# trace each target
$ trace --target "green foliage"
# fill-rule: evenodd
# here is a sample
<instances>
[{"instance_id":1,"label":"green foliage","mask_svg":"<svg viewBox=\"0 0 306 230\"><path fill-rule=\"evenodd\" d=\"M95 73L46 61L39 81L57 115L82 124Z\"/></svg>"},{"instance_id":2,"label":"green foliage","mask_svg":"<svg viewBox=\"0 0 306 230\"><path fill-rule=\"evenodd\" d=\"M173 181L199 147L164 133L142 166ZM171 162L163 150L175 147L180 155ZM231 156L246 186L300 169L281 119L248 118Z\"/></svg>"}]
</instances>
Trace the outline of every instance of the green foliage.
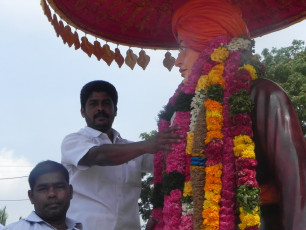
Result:
<instances>
[{"instance_id":1,"label":"green foliage","mask_svg":"<svg viewBox=\"0 0 306 230\"><path fill-rule=\"evenodd\" d=\"M140 134L139 137L143 140L147 140L152 137L156 134L157 134L157 131L156 130L152 130L150 133L146 133L146 132Z\"/></svg>"},{"instance_id":2,"label":"green foliage","mask_svg":"<svg viewBox=\"0 0 306 230\"><path fill-rule=\"evenodd\" d=\"M265 77L277 83L286 91L294 106L300 121L301 126L305 137L306 135L306 51L305 42L301 40L293 40L292 45L288 47L284 47L279 49L273 48L270 52L268 49L264 49L261 54L263 58L262 62L266 67L266 73Z\"/></svg>"},{"instance_id":3,"label":"green foliage","mask_svg":"<svg viewBox=\"0 0 306 230\"><path fill-rule=\"evenodd\" d=\"M142 218L144 222L147 222L151 215L152 207L151 200L153 192L153 176L149 174L143 173L142 176L142 184L140 198L138 202L139 207L139 211Z\"/></svg>"},{"instance_id":4,"label":"green foliage","mask_svg":"<svg viewBox=\"0 0 306 230\"><path fill-rule=\"evenodd\" d=\"M2 208L4 209L0 209L0 223L5 226L6 224L6 220L7 222L8 215L6 211L6 207Z\"/></svg>"},{"instance_id":5,"label":"green foliage","mask_svg":"<svg viewBox=\"0 0 306 230\"><path fill-rule=\"evenodd\" d=\"M153 175L145 173L142 174L141 191L140 198L138 202L140 215L144 223L146 223L150 217L151 216L152 206L151 201L153 194ZM141 133L139 137L143 140L147 140L155 135L158 131L154 130L149 133L143 132L145 133ZM144 226L141 227L144 228Z\"/></svg>"}]
</instances>

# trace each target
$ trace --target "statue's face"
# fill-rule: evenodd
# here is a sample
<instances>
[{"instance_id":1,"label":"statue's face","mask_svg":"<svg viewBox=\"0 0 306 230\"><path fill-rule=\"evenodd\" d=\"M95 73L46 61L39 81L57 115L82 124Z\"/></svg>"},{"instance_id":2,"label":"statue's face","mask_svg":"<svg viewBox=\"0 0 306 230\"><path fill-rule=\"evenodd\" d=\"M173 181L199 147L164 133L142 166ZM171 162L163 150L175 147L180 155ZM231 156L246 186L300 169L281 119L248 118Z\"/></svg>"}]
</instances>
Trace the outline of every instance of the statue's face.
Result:
<instances>
[{"instance_id":1,"label":"statue's face","mask_svg":"<svg viewBox=\"0 0 306 230\"><path fill-rule=\"evenodd\" d=\"M191 73L192 67L196 60L198 59L200 52L194 50L186 45L186 43L181 38L179 34L178 38L179 42L179 53L177 58L175 62L175 66L178 67L182 77L184 78L184 83L186 82L188 78Z\"/></svg>"}]
</instances>

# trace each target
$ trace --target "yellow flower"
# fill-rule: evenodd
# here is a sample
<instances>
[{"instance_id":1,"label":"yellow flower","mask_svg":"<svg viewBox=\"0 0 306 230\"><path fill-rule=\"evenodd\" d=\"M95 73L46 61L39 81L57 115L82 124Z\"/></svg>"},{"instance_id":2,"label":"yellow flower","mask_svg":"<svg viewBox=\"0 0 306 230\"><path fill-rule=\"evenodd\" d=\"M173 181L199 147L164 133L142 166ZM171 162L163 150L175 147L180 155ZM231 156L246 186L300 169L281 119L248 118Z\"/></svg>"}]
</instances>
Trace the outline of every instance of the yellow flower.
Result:
<instances>
[{"instance_id":1,"label":"yellow flower","mask_svg":"<svg viewBox=\"0 0 306 230\"><path fill-rule=\"evenodd\" d=\"M242 207L239 208L240 214L241 215L239 215L241 223L238 225L241 230L243 230L249 227L256 226L260 226L260 218L258 212L259 214L259 208L257 207L256 206L255 210L252 210L252 214L245 212Z\"/></svg>"},{"instance_id":2,"label":"yellow flower","mask_svg":"<svg viewBox=\"0 0 306 230\"><path fill-rule=\"evenodd\" d=\"M201 75L201 76L198 81L197 84L195 91L196 89L196 91L200 89L204 89L207 90L209 85L208 84L208 75Z\"/></svg>"},{"instance_id":3,"label":"yellow flower","mask_svg":"<svg viewBox=\"0 0 306 230\"><path fill-rule=\"evenodd\" d=\"M254 142L252 140L249 136L245 135L237 135L239 136L235 136L233 142L235 146L241 144L250 144Z\"/></svg>"},{"instance_id":4,"label":"yellow flower","mask_svg":"<svg viewBox=\"0 0 306 230\"><path fill-rule=\"evenodd\" d=\"M186 154L192 154L193 142L194 138L194 134L193 132L189 132L187 135L186 140L187 138L186 148L185 150Z\"/></svg>"},{"instance_id":5,"label":"yellow flower","mask_svg":"<svg viewBox=\"0 0 306 230\"><path fill-rule=\"evenodd\" d=\"M222 75L223 75L224 69L224 64L220 64L215 66L214 66L210 72L208 74L208 86L215 85L219 84L224 90L225 85L225 81Z\"/></svg>"},{"instance_id":6,"label":"yellow flower","mask_svg":"<svg viewBox=\"0 0 306 230\"><path fill-rule=\"evenodd\" d=\"M223 117L222 113L218 111L214 111L206 110L206 118L213 117L217 117L221 119L222 119L223 122Z\"/></svg>"},{"instance_id":7,"label":"yellow flower","mask_svg":"<svg viewBox=\"0 0 306 230\"><path fill-rule=\"evenodd\" d=\"M248 71L251 76L252 80L254 80L258 78L255 68L251 65L250 64L246 64L239 68L240 69L244 69Z\"/></svg>"},{"instance_id":8,"label":"yellow flower","mask_svg":"<svg viewBox=\"0 0 306 230\"><path fill-rule=\"evenodd\" d=\"M241 157L255 159L255 146L252 142L252 144L249 144L244 151L242 151Z\"/></svg>"},{"instance_id":9,"label":"yellow flower","mask_svg":"<svg viewBox=\"0 0 306 230\"><path fill-rule=\"evenodd\" d=\"M219 194L215 194L214 192L210 191L205 191L205 195L204 197L205 199L214 203L218 203L217 204L219 203L221 199L221 195Z\"/></svg>"},{"instance_id":10,"label":"yellow flower","mask_svg":"<svg viewBox=\"0 0 306 230\"><path fill-rule=\"evenodd\" d=\"M221 63L225 62L225 61L228 57L229 56L229 52L226 48L222 47L218 47L220 48L215 49L213 53L211 55L211 60Z\"/></svg>"},{"instance_id":11,"label":"yellow flower","mask_svg":"<svg viewBox=\"0 0 306 230\"><path fill-rule=\"evenodd\" d=\"M183 195L184 197L188 196L192 196L192 188L191 181L187 181L189 182L185 182L184 187Z\"/></svg>"},{"instance_id":12,"label":"yellow flower","mask_svg":"<svg viewBox=\"0 0 306 230\"><path fill-rule=\"evenodd\" d=\"M238 135L240 136L236 136L233 141L234 145L233 152L234 150L234 155L237 157L241 157L255 159L255 145L253 141L249 136L245 135Z\"/></svg>"}]
</instances>

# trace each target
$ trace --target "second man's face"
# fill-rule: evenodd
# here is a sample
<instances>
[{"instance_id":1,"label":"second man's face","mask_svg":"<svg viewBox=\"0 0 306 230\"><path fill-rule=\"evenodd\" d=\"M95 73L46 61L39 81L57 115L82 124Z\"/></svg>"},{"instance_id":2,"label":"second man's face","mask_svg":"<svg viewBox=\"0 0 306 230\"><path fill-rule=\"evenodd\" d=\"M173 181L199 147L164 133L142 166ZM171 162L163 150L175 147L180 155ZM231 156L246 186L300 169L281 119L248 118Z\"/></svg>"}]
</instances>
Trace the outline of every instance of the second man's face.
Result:
<instances>
[{"instance_id":1,"label":"second man's face","mask_svg":"<svg viewBox=\"0 0 306 230\"><path fill-rule=\"evenodd\" d=\"M100 131L105 133L109 131L111 129L114 119L117 114L117 108L114 104L110 96L105 92L93 92L89 97L87 101L86 100L85 108L82 108L81 111L82 116L84 117L88 126L92 128Z\"/></svg>"},{"instance_id":2,"label":"second man's face","mask_svg":"<svg viewBox=\"0 0 306 230\"><path fill-rule=\"evenodd\" d=\"M32 204L34 204L34 208L37 215L47 222L54 222L62 220L65 220L67 211L69 207L72 196L72 186L68 184L63 174L59 172L51 172L40 175L36 180L33 190L29 190L28 194Z\"/></svg>"}]
</instances>

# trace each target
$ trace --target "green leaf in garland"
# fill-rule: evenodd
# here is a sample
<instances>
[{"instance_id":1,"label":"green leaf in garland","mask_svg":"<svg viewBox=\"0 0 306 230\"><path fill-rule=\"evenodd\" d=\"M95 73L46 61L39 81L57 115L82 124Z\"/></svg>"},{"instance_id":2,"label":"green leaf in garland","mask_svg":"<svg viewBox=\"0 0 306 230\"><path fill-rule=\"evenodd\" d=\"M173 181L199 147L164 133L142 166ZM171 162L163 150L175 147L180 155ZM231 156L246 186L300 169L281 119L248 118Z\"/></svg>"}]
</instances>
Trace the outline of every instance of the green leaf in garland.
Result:
<instances>
[{"instance_id":1,"label":"green leaf in garland","mask_svg":"<svg viewBox=\"0 0 306 230\"><path fill-rule=\"evenodd\" d=\"M176 171L174 171L167 174L165 175L163 179L163 191L164 195L170 195L170 192L173 190L178 189L182 191L183 191L185 178L182 174Z\"/></svg>"},{"instance_id":2,"label":"green leaf in garland","mask_svg":"<svg viewBox=\"0 0 306 230\"><path fill-rule=\"evenodd\" d=\"M253 188L243 185L242 186L238 186L236 196L238 204L248 213L252 214L252 210L255 210L256 207L259 207L260 198L259 193L260 193L260 189L258 188Z\"/></svg>"},{"instance_id":3,"label":"green leaf in garland","mask_svg":"<svg viewBox=\"0 0 306 230\"><path fill-rule=\"evenodd\" d=\"M192 94L185 94L181 92L177 97L174 105L174 109L175 111L179 111L186 112L191 110L190 104L191 106L192 99L194 95Z\"/></svg>"},{"instance_id":4,"label":"green leaf in garland","mask_svg":"<svg viewBox=\"0 0 306 230\"><path fill-rule=\"evenodd\" d=\"M223 103L223 98L224 92L222 87L218 84L214 85L213 85L208 88L207 93L208 99L209 99L220 102L222 105Z\"/></svg>"},{"instance_id":5,"label":"green leaf in garland","mask_svg":"<svg viewBox=\"0 0 306 230\"><path fill-rule=\"evenodd\" d=\"M231 116L235 115L233 114L244 113L250 113L252 110L254 105L252 101L249 96L249 93L245 90L241 90L236 93L232 94L229 98L228 102L230 106L230 111L229 109L230 115Z\"/></svg>"},{"instance_id":6,"label":"green leaf in garland","mask_svg":"<svg viewBox=\"0 0 306 230\"><path fill-rule=\"evenodd\" d=\"M153 208L159 208L163 207L164 199L164 195L162 189L162 184L155 184L152 197L151 200L152 205L153 203Z\"/></svg>"},{"instance_id":7,"label":"green leaf in garland","mask_svg":"<svg viewBox=\"0 0 306 230\"><path fill-rule=\"evenodd\" d=\"M182 196L181 198L181 202L184 203L192 203L193 200L192 196L185 196L187 197Z\"/></svg>"}]
</instances>

